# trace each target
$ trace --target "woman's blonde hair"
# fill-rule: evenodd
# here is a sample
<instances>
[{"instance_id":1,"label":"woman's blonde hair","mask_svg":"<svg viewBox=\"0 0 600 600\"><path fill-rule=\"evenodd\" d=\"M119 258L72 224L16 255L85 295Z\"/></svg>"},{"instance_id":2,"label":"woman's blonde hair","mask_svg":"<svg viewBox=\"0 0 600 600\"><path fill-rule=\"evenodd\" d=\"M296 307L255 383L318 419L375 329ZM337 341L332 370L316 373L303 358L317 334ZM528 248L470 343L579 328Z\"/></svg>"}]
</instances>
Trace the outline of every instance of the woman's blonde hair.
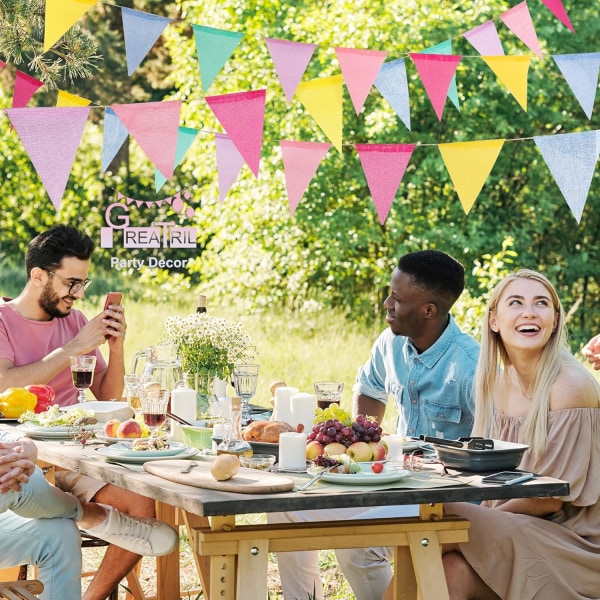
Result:
<instances>
[{"instance_id":1,"label":"woman's blonde hair","mask_svg":"<svg viewBox=\"0 0 600 600\"><path fill-rule=\"evenodd\" d=\"M508 285L517 279L527 279L537 281L543 285L549 293L557 319L555 328L545 346L533 377L532 409L527 417L521 430L522 442L527 443L534 457L538 458L545 452L547 441L548 415L550 408L550 390L565 362L579 364L568 349L565 313L555 288L545 276L538 272L527 269L521 269L503 279L493 291L486 309L482 326L481 347L475 381L476 410L473 435L488 435L493 412L496 387L500 376L508 379L511 364L507 352L500 335L491 330L490 318L495 315L499 301ZM503 368L503 373L499 373L499 367Z\"/></svg>"}]
</instances>

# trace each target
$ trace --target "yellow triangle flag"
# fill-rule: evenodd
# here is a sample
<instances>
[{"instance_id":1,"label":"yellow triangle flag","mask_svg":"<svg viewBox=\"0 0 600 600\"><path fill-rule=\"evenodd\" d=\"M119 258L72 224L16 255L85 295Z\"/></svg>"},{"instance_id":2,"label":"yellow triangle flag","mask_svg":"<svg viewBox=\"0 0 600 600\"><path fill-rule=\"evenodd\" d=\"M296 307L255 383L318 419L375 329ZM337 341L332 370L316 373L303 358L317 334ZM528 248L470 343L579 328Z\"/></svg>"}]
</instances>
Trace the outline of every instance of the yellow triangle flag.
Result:
<instances>
[{"instance_id":1,"label":"yellow triangle flag","mask_svg":"<svg viewBox=\"0 0 600 600\"><path fill-rule=\"evenodd\" d=\"M46 0L45 17L44 46L44 52L51 48L70 27L78 21L80 17L96 4L98 0Z\"/></svg>"},{"instance_id":2,"label":"yellow triangle flag","mask_svg":"<svg viewBox=\"0 0 600 600\"><path fill-rule=\"evenodd\" d=\"M89 100L65 91L59 90L57 100L56 107L79 106L87 106L91 104L91 101Z\"/></svg>"},{"instance_id":3,"label":"yellow triangle flag","mask_svg":"<svg viewBox=\"0 0 600 600\"><path fill-rule=\"evenodd\" d=\"M483 59L490 68L509 90L524 110L527 112L527 79L531 56L482 56Z\"/></svg>"},{"instance_id":4,"label":"yellow triangle flag","mask_svg":"<svg viewBox=\"0 0 600 600\"><path fill-rule=\"evenodd\" d=\"M342 152L342 131L343 125L342 114L343 92L343 78L341 74L334 76L316 79L300 83L297 88L295 94L304 105L307 110L340 153Z\"/></svg>"},{"instance_id":5,"label":"yellow triangle flag","mask_svg":"<svg viewBox=\"0 0 600 600\"><path fill-rule=\"evenodd\" d=\"M468 214L474 203L496 161L505 140L488 140L481 141L439 144L438 147L448 170L466 214Z\"/></svg>"}]
</instances>

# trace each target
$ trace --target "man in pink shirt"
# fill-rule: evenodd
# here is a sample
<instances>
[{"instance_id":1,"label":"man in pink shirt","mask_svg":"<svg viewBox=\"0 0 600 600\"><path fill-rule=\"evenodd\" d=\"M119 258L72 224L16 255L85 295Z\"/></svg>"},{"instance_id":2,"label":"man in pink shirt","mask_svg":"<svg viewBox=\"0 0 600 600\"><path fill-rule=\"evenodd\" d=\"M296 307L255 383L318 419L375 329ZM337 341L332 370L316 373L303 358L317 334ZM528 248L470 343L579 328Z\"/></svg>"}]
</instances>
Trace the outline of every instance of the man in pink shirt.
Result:
<instances>
[{"instance_id":1,"label":"man in pink shirt","mask_svg":"<svg viewBox=\"0 0 600 600\"><path fill-rule=\"evenodd\" d=\"M90 238L73 227L57 225L35 237L30 243L25 258L27 280L24 288L16 298L0 300L0 392L9 387L23 387L30 384L48 384L53 386L59 405L76 404L77 391L72 382L70 370L70 356L88 354L97 355L96 368L91 389L96 399L105 400L122 397L124 382L124 344L126 324L123 306L112 305L88 321L82 313L73 308L74 302L82 297L89 283L88 272L94 244ZM77 496L82 503L95 502L111 506L134 517L154 517L154 500L75 473L59 472L56 478L57 486ZM109 545L99 570L83 596L83 600L104 600L141 557L115 545ZM100 356L99 345L108 344L108 363Z\"/></svg>"}]
</instances>

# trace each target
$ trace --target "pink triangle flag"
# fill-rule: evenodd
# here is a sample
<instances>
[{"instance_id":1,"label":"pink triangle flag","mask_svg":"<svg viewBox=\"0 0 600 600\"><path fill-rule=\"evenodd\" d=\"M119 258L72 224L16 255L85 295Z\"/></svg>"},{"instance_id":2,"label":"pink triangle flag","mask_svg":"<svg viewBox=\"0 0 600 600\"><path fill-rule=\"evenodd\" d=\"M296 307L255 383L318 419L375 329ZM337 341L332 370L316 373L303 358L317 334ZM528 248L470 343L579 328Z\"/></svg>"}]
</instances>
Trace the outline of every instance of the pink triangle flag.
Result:
<instances>
[{"instance_id":1,"label":"pink triangle flag","mask_svg":"<svg viewBox=\"0 0 600 600\"><path fill-rule=\"evenodd\" d=\"M541 0L544 5L566 26L574 33L575 33L574 29L567 14L563 4L561 0Z\"/></svg>"},{"instance_id":2,"label":"pink triangle flag","mask_svg":"<svg viewBox=\"0 0 600 600\"><path fill-rule=\"evenodd\" d=\"M317 170L317 169L331 145L330 143L287 141L282 140L280 143L284 165L285 178L288 198L288 202L290 207L290 214L293 215L306 189Z\"/></svg>"},{"instance_id":3,"label":"pink triangle flag","mask_svg":"<svg viewBox=\"0 0 600 600\"><path fill-rule=\"evenodd\" d=\"M387 218L387 216L416 144L356 144L356 149L360 159L367 182L382 226Z\"/></svg>"},{"instance_id":4,"label":"pink triangle flag","mask_svg":"<svg viewBox=\"0 0 600 600\"><path fill-rule=\"evenodd\" d=\"M40 108L13 108L6 111L26 150L56 210L59 210L70 173L81 139L90 108L86 107L44 107Z\"/></svg>"},{"instance_id":5,"label":"pink triangle flag","mask_svg":"<svg viewBox=\"0 0 600 600\"><path fill-rule=\"evenodd\" d=\"M175 167L175 159L179 129L181 101L164 101L119 105L112 105L111 107L120 120L137 142L154 166L168 180L172 180Z\"/></svg>"},{"instance_id":6,"label":"pink triangle flag","mask_svg":"<svg viewBox=\"0 0 600 600\"><path fill-rule=\"evenodd\" d=\"M313 44L309 44L298 42L285 40L266 38L266 43L283 89L287 102L290 103L317 46Z\"/></svg>"},{"instance_id":7,"label":"pink triangle flag","mask_svg":"<svg viewBox=\"0 0 600 600\"><path fill-rule=\"evenodd\" d=\"M0 60L0 69L4 68L6 65L6 63Z\"/></svg>"},{"instance_id":8,"label":"pink triangle flag","mask_svg":"<svg viewBox=\"0 0 600 600\"><path fill-rule=\"evenodd\" d=\"M217 133L215 135L216 153L220 202L223 202L245 163L244 159L229 136Z\"/></svg>"},{"instance_id":9,"label":"pink triangle flag","mask_svg":"<svg viewBox=\"0 0 600 600\"><path fill-rule=\"evenodd\" d=\"M17 70L15 79L12 104L12 108L18 108L25 107L31 98L35 93L43 84L42 82L29 75Z\"/></svg>"},{"instance_id":10,"label":"pink triangle flag","mask_svg":"<svg viewBox=\"0 0 600 600\"><path fill-rule=\"evenodd\" d=\"M432 54L410 53L409 55L413 61L416 67L433 106L439 121L441 121L444 109L445 102L451 82L457 67L462 57L459 55L446 55Z\"/></svg>"},{"instance_id":11,"label":"pink triangle flag","mask_svg":"<svg viewBox=\"0 0 600 600\"><path fill-rule=\"evenodd\" d=\"M476 50L482 55L504 55L504 51L495 25L491 19L463 34L463 35Z\"/></svg>"},{"instance_id":12,"label":"pink triangle flag","mask_svg":"<svg viewBox=\"0 0 600 600\"><path fill-rule=\"evenodd\" d=\"M207 97L205 98L207 103L241 154L255 176L258 177L262 145L264 118L266 98L266 89Z\"/></svg>"},{"instance_id":13,"label":"pink triangle flag","mask_svg":"<svg viewBox=\"0 0 600 600\"><path fill-rule=\"evenodd\" d=\"M500 15L500 17L507 27L540 58L542 57L542 51L533 24L526 0Z\"/></svg>"},{"instance_id":14,"label":"pink triangle flag","mask_svg":"<svg viewBox=\"0 0 600 600\"><path fill-rule=\"evenodd\" d=\"M361 111L367 97L381 67L387 55L387 51L368 50L337 47L335 50L343 76L354 106L357 116Z\"/></svg>"}]
</instances>

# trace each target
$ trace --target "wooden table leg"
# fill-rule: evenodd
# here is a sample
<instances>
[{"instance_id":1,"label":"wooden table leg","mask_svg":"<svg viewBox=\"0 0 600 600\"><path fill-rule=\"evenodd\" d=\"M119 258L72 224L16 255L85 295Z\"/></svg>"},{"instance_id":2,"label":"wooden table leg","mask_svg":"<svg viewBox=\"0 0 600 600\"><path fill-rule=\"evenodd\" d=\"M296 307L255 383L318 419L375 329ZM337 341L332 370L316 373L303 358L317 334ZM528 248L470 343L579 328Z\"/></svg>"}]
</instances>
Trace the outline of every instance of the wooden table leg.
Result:
<instances>
[{"instance_id":1,"label":"wooden table leg","mask_svg":"<svg viewBox=\"0 0 600 600\"><path fill-rule=\"evenodd\" d=\"M179 547L172 552L165 556L156 557L157 577L157 600L180 600L180 572ZM176 527L176 508L158 501L156 503L156 518L172 526Z\"/></svg>"},{"instance_id":2,"label":"wooden table leg","mask_svg":"<svg viewBox=\"0 0 600 600\"><path fill-rule=\"evenodd\" d=\"M208 590L210 590L210 561L209 557L200 555L193 551L192 552L200 579L202 588L206 597L208 597ZM191 539L193 528L204 527L210 527L209 518L201 516L182 510L181 512L183 523L186 527L188 532L188 537Z\"/></svg>"},{"instance_id":3,"label":"wooden table leg","mask_svg":"<svg viewBox=\"0 0 600 600\"><path fill-rule=\"evenodd\" d=\"M210 555L210 589L206 595L208 600L236 600L236 554ZM235 528L235 516L211 517L211 530L216 531L224 530L229 532Z\"/></svg>"}]
</instances>

